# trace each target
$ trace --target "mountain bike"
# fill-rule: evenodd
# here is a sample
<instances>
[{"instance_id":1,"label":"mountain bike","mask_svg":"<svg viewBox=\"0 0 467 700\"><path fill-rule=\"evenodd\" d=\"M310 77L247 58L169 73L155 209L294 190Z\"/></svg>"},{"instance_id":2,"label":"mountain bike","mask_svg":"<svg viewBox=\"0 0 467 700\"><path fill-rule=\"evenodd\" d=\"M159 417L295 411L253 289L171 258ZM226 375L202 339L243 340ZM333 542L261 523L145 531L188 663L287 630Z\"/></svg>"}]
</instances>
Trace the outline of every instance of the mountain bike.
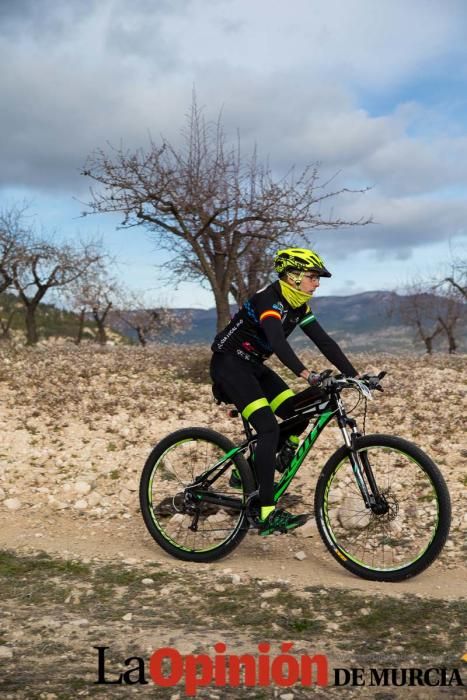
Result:
<instances>
[{"instance_id":1,"label":"mountain bike","mask_svg":"<svg viewBox=\"0 0 467 700\"><path fill-rule=\"evenodd\" d=\"M344 443L326 462L317 480L314 498L314 514L320 535L326 547L339 564L354 574L366 579L394 582L412 577L427 568L439 555L448 536L451 518L449 493L439 469L427 454L407 439L383 434L364 435L367 404L386 373L358 379L332 375L329 369L320 375L320 390L310 387L294 396L294 415L279 423L282 439L305 421L309 425L290 463L275 484L274 502L280 501L324 429L335 420L341 432ZM254 466L256 436L248 422L242 418L246 439L238 445L212 429L197 427L181 429L165 437L151 452L144 467L140 484L140 504L145 523L152 537L166 552L184 561L210 562L230 554L258 522L258 494ZM362 433L358 429L356 420L348 415L344 400L354 397L358 393L357 405L363 399L365 407ZM235 488L232 484L232 470L236 470Z\"/></svg>"}]
</instances>

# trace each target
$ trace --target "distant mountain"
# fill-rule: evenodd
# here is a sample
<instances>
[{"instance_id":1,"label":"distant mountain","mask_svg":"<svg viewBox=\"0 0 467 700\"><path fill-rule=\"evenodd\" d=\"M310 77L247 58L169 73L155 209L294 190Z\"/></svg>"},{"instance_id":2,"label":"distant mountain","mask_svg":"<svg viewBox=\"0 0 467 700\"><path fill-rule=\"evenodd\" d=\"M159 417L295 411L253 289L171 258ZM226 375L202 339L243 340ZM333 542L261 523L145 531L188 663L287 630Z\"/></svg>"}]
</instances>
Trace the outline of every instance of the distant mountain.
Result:
<instances>
[{"instance_id":1,"label":"distant mountain","mask_svg":"<svg viewBox=\"0 0 467 700\"><path fill-rule=\"evenodd\" d=\"M348 296L318 296L313 299L311 306L321 324L344 347L350 347L355 351L375 350L400 351L414 349L414 331L402 323L398 308L405 298L394 292L384 291L371 291ZM163 334L160 339L166 342L211 344L216 332L216 308L204 310L185 308L173 309L180 314L190 312L193 324L184 333L174 334ZM292 345L299 347L309 344L309 339L297 328L290 338ZM442 346L444 339L440 336L437 347ZM237 306L231 306L231 315L235 313Z\"/></svg>"},{"instance_id":2,"label":"distant mountain","mask_svg":"<svg viewBox=\"0 0 467 700\"><path fill-rule=\"evenodd\" d=\"M423 351L422 343L414 340L414 330L404 325L397 310L404 301L411 299L389 291L373 291L349 296L318 296L313 299L311 306L321 324L343 347L355 351L376 351L401 352L414 349ZM182 334L163 333L158 337L158 341L179 344L195 344L210 345L216 333L216 309L193 309L185 307L172 310L182 316L191 315L192 322ZM76 337L78 325L77 314L62 310L51 304L40 304L37 316L40 337ZM20 331L24 334L24 316L22 307L15 295L4 293L0 299L0 318L6 319L10 310L17 308L12 327L13 333ZM114 322L113 327L120 337L112 338L120 342L137 341L136 335L124 322ZM295 348L311 347L308 338L297 328L289 339ZM467 351L465 325L456 335L460 350ZM95 324L88 316L85 328L85 338L95 337ZM435 339L434 349L447 349L446 340L444 334ZM237 306L231 306L231 315L235 313ZM433 296L433 302L438 302L439 298Z\"/></svg>"}]
</instances>

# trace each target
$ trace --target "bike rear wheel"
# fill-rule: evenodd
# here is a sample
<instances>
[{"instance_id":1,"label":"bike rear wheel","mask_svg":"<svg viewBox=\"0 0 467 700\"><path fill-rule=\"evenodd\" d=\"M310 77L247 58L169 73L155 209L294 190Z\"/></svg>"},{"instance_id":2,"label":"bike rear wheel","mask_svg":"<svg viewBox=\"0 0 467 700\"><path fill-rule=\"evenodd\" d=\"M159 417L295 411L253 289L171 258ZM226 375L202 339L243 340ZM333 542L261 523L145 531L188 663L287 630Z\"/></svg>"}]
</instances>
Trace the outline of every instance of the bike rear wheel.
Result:
<instances>
[{"instance_id":1,"label":"bike rear wheel","mask_svg":"<svg viewBox=\"0 0 467 700\"><path fill-rule=\"evenodd\" d=\"M450 498L446 484L437 466L423 451L412 443L401 438L383 435L371 435L356 439L356 448L361 460L367 459L384 503L383 512L378 514L366 506L355 479L350 461L348 448L343 446L328 460L319 477L315 495L315 513L319 532L326 546L339 563L354 574L370 580L395 582L414 576L428 567L438 556L448 536L451 518Z\"/></svg>"},{"instance_id":2,"label":"bike rear wheel","mask_svg":"<svg viewBox=\"0 0 467 700\"><path fill-rule=\"evenodd\" d=\"M183 560L201 562L209 562L226 556L242 541L249 527L244 506L247 495L255 489L254 477L244 457L238 453L227 459L223 459L227 453L235 449L235 445L224 436L210 429L193 427L177 431L164 438L152 451L145 464L140 481L140 506L147 529L158 544L171 555ZM242 483L238 488L232 487L229 482L234 467ZM205 479L205 472L211 472ZM219 462L219 466L211 470Z\"/></svg>"}]
</instances>

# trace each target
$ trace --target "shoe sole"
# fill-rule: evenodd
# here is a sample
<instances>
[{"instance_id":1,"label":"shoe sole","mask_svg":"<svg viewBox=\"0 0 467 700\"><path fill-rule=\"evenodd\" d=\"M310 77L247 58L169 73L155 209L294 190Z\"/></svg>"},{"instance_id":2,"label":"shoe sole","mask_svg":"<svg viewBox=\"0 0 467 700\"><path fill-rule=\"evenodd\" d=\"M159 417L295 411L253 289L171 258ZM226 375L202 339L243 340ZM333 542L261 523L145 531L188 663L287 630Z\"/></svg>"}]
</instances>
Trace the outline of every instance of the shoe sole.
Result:
<instances>
[{"instance_id":1,"label":"shoe sole","mask_svg":"<svg viewBox=\"0 0 467 700\"><path fill-rule=\"evenodd\" d=\"M262 532L260 530L259 535L262 536L268 536L275 533L284 534L285 534L302 526L309 520L308 516L307 519L300 523L289 526L291 527L285 528L280 528L269 530Z\"/></svg>"}]
</instances>

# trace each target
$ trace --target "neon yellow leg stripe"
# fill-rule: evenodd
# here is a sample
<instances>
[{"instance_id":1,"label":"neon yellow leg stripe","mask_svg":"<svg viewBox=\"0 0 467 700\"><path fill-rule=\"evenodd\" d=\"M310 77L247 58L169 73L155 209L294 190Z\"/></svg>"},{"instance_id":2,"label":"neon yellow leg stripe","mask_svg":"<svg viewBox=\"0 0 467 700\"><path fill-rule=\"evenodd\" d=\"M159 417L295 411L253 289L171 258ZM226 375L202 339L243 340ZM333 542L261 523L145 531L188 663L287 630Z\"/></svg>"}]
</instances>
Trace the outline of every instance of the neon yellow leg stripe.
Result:
<instances>
[{"instance_id":1,"label":"neon yellow leg stripe","mask_svg":"<svg viewBox=\"0 0 467 700\"><path fill-rule=\"evenodd\" d=\"M245 407L242 412L242 415L247 421L251 414L262 407L270 407L269 402L265 398L261 398L252 402Z\"/></svg>"},{"instance_id":2,"label":"neon yellow leg stripe","mask_svg":"<svg viewBox=\"0 0 467 700\"><path fill-rule=\"evenodd\" d=\"M272 512L275 510L275 506L261 506L260 520L262 521L266 520L267 516Z\"/></svg>"},{"instance_id":3,"label":"neon yellow leg stripe","mask_svg":"<svg viewBox=\"0 0 467 700\"><path fill-rule=\"evenodd\" d=\"M294 392L290 389L286 389L278 395L271 401L270 405L273 412L275 412L283 402L289 398L295 396Z\"/></svg>"}]
</instances>

